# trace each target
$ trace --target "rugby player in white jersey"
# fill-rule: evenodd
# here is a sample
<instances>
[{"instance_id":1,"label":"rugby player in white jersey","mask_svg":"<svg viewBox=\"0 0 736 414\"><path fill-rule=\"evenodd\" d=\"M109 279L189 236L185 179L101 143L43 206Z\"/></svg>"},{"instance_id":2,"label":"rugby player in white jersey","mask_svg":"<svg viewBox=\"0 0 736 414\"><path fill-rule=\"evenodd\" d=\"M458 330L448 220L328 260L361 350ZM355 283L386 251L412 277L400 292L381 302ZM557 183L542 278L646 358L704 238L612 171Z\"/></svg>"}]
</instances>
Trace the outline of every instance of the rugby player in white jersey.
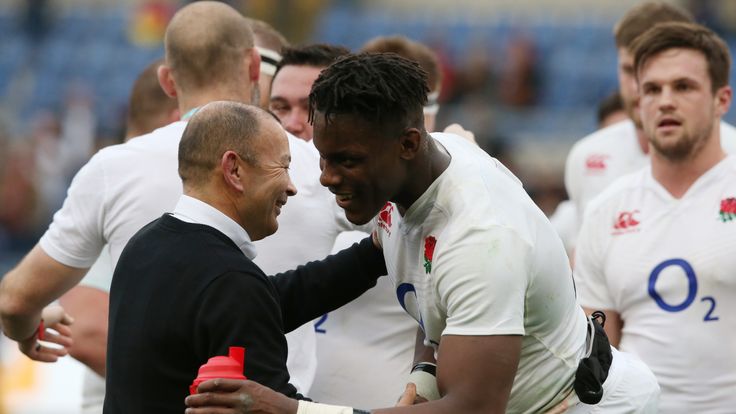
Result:
<instances>
[{"instance_id":1,"label":"rugby player in white jersey","mask_svg":"<svg viewBox=\"0 0 736 414\"><path fill-rule=\"evenodd\" d=\"M604 309L608 317L606 328L613 343L639 356L654 372L662 388L660 410L664 413L730 413L736 405L736 359L731 351L736 343L736 324L731 317L736 311L736 157L726 154L721 145L720 119L728 110L732 100L732 90L729 84L730 57L727 45L706 27L685 23L666 23L657 25L637 39L632 48L640 93L640 113L644 131L650 143L651 165L616 181L590 204L580 233L575 271L578 292L582 305L589 309Z\"/></svg>"},{"instance_id":2,"label":"rugby player in white jersey","mask_svg":"<svg viewBox=\"0 0 736 414\"><path fill-rule=\"evenodd\" d=\"M354 301L316 320L313 330L316 334L317 356L316 373L308 394L313 399L347 405L365 406L369 404L389 405L394 403L404 388L412 366L416 324L406 314L393 296L393 286L388 278L379 278L376 286ZM280 119L285 129L306 142L299 143L314 150L313 168L316 173L310 175L315 193L327 192L319 183L318 170L319 156L312 143L313 129L308 120L308 103L310 90L319 73L337 58L350 53L346 48L325 44L309 44L284 49L281 61L273 79L269 109ZM320 228L314 228L315 208L297 206L280 217L281 226L277 234L260 242L285 252L281 255L288 258L294 249L285 249L278 233L293 233L289 239L301 242L301 250L314 245L316 236L324 232L332 236L333 251L338 251L365 237L365 233L357 231L342 234L335 241L335 224L323 223ZM344 214L330 195L324 210L337 209L344 220ZM324 251L308 259L324 258ZM304 261L274 271L293 268ZM374 355L369 360L364 355Z\"/></svg>"},{"instance_id":3,"label":"rugby player in white jersey","mask_svg":"<svg viewBox=\"0 0 736 414\"><path fill-rule=\"evenodd\" d=\"M565 186L570 199L576 207L577 225L574 234L578 231L585 209L590 201L617 178L644 167L648 162L648 142L643 133L640 120L636 110L638 95L633 69L633 57L631 46L636 37L657 23L673 21L692 22L692 18L688 12L674 5L658 1L649 1L636 6L629 10L614 27L614 34L618 55L617 69L620 93L630 119L597 131L583 138L573 146L566 161L565 172ZM726 123L721 123L721 136L725 150L730 153L736 153L736 128ZM575 239L570 244L575 245Z\"/></svg>"},{"instance_id":4,"label":"rugby player in white jersey","mask_svg":"<svg viewBox=\"0 0 736 414\"><path fill-rule=\"evenodd\" d=\"M341 58L321 73L310 94L310 110L314 125L314 139L323 167L321 182L331 190L351 222L361 224L376 218L378 236L383 246L387 268L401 306L416 320L431 351L420 356L435 364L437 394L429 402L371 411L377 413L536 413L564 407L571 413L618 413L655 412L659 388L653 375L640 360L610 348L612 360L598 406L579 403L585 395L576 394L576 369L587 353L589 325L582 309L576 302L571 272L563 246L546 217L533 203L517 180L504 166L471 143L449 134L428 134L424 128L422 109L427 95L426 75L417 64L392 54L360 54ZM355 413L363 410L290 400L251 381L217 379L201 384L198 394L187 397L188 413ZM419 383L418 395L424 395L428 383Z\"/></svg>"}]
</instances>

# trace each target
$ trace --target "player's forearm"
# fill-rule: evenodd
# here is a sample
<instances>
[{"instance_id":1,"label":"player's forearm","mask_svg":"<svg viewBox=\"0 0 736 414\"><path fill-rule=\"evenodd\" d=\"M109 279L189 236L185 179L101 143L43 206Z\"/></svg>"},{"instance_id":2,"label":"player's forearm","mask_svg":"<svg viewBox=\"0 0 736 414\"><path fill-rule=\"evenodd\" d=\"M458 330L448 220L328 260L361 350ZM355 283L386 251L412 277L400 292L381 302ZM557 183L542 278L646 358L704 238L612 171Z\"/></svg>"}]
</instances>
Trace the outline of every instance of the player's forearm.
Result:
<instances>
[{"instance_id":1,"label":"player's forearm","mask_svg":"<svg viewBox=\"0 0 736 414\"><path fill-rule=\"evenodd\" d=\"M0 320L6 335L14 340L23 340L29 338L38 327L43 309L80 281L87 269L75 268L61 264L50 257L37 244L20 264L6 275L0 282Z\"/></svg>"},{"instance_id":2,"label":"player's forearm","mask_svg":"<svg viewBox=\"0 0 736 414\"><path fill-rule=\"evenodd\" d=\"M38 328L41 318L41 312L36 312L28 313L10 305L6 305L2 296L0 296L0 303L4 303L0 307L0 318L2 325L2 329L5 335L13 340L20 341L30 338Z\"/></svg>"},{"instance_id":3,"label":"player's forearm","mask_svg":"<svg viewBox=\"0 0 736 414\"><path fill-rule=\"evenodd\" d=\"M3 331L9 338L19 341L31 337L38 326L41 319L41 314L43 307L39 307L35 306L27 300L23 292L15 288L16 284L14 279L18 276L12 271L5 276L0 284L0 319Z\"/></svg>"}]
</instances>

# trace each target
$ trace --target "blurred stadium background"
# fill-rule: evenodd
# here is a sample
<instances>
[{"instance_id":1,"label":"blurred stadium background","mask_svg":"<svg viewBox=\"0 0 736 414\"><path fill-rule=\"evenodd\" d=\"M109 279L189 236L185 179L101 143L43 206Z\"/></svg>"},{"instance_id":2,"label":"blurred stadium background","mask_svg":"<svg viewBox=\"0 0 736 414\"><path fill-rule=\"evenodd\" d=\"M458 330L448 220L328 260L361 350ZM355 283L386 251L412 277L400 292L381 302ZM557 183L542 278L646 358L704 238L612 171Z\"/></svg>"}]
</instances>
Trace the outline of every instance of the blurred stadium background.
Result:
<instances>
[{"instance_id":1,"label":"blurred stadium background","mask_svg":"<svg viewBox=\"0 0 736 414\"><path fill-rule=\"evenodd\" d=\"M265 20L284 33L292 43L323 42L342 44L355 50L375 35L402 34L431 46L439 55L445 74L438 127L457 121L475 133L480 145L512 168L523 180L527 189L544 211L550 214L565 195L562 179L563 160L574 141L595 130L595 113L598 101L616 90L616 53L611 33L614 22L638 0L232 0L227 2L249 16ZM69 182L76 171L96 149L122 140L128 94L134 78L148 63L163 55L162 36L170 16L187 1L167 0L0 0L0 229L0 275L5 273L36 241L63 200ZM0 388L5 413L75 413L79 399L79 368L71 361L43 368L20 357L7 342L0 347L2 378ZM736 0L672 0L690 9L701 22L718 31L732 47L736 44ZM725 118L733 123L736 118L732 113Z\"/></svg>"}]
</instances>

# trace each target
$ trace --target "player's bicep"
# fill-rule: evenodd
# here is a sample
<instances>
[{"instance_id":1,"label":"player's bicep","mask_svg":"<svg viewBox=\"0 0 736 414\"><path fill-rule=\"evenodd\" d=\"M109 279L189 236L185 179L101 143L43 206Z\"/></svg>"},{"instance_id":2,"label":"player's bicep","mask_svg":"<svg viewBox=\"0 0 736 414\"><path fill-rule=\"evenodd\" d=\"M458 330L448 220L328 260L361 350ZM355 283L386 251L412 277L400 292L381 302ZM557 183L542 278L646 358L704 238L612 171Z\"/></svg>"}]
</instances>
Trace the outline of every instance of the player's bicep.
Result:
<instances>
[{"instance_id":1,"label":"player's bicep","mask_svg":"<svg viewBox=\"0 0 736 414\"><path fill-rule=\"evenodd\" d=\"M476 335L496 335L523 334L524 300L529 278L528 259L531 247L512 230L500 227L491 229L480 229L450 243L445 249L438 244L438 249L442 248L437 260L437 293L447 314L445 334Z\"/></svg>"}]
</instances>

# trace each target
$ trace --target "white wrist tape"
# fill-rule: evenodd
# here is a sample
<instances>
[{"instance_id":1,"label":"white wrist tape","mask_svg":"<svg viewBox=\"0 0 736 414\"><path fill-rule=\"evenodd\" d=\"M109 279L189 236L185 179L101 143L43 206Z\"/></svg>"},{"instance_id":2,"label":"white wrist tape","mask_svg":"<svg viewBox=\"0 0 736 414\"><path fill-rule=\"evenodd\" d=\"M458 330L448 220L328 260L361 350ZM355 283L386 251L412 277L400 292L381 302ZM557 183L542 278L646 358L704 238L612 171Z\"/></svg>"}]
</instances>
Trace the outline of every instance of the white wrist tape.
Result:
<instances>
[{"instance_id":1,"label":"white wrist tape","mask_svg":"<svg viewBox=\"0 0 736 414\"><path fill-rule=\"evenodd\" d=\"M418 369L415 368L411 373L407 381L416 384L416 391L418 395L430 401L441 399L438 389L436 378L433 374L424 370ZM433 364L425 363L419 365L435 365Z\"/></svg>"},{"instance_id":2,"label":"white wrist tape","mask_svg":"<svg viewBox=\"0 0 736 414\"><path fill-rule=\"evenodd\" d=\"M316 403L300 400L298 403L298 409L296 414L353 414L353 408L349 407L337 406L325 404Z\"/></svg>"}]
</instances>

